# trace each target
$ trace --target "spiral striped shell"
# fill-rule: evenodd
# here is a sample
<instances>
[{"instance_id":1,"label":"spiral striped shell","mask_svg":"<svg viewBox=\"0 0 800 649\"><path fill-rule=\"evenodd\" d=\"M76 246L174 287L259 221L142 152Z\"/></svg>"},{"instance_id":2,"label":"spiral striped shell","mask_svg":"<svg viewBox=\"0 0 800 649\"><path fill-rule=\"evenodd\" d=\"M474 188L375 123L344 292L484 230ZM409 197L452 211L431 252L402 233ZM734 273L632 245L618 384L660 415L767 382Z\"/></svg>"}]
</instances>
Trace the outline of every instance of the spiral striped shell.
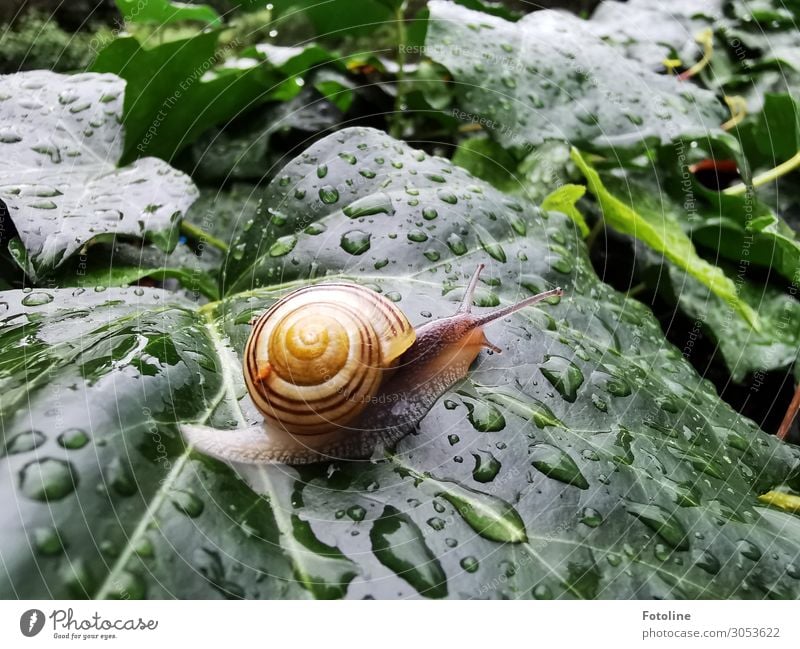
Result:
<instances>
[{"instance_id":1,"label":"spiral striped shell","mask_svg":"<svg viewBox=\"0 0 800 649\"><path fill-rule=\"evenodd\" d=\"M301 288L278 301L254 323L244 354L244 374L250 396L271 426L295 435L318 435L339 429L351 423L378 392L384 373L415 340L415 331L405 316L390 300L367 288L351 283L330 283Z\"/></svg>"}]
</instances>

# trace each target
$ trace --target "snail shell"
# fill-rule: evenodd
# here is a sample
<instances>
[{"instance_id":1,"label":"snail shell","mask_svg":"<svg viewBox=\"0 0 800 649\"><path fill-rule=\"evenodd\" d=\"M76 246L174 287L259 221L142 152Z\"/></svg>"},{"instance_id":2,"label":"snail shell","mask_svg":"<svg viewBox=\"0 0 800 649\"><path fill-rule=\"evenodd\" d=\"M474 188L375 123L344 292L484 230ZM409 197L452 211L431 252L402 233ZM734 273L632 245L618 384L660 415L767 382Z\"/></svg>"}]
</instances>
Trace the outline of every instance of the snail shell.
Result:
<instances>
[{"instance_id":1,"label":"snail shell","mask_svg":"<svg viewBox=\"0 0 800 649\"><path fill-rule=\"evenodd\" d=\"M413 327L395 304L380 294L356 284L336 283L306 287L293 292L275 304L255 322L244 352L244 374L248 390L255 404L263 414L268 426L298 436L317 436L346 426L355 420L378 391L385 373L412 344L416 337Z\"/></svg>"}]
</instances>

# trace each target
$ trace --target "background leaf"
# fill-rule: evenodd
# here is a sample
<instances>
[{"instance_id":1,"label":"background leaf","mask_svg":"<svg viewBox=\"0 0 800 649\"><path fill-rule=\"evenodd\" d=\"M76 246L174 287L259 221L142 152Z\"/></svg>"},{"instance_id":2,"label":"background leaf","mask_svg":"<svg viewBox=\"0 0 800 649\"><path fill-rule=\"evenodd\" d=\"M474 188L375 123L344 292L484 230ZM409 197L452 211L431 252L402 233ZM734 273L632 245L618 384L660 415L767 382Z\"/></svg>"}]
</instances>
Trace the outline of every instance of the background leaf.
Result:
<instances>
[{"instance_id":1,"label":"background leaf","mask_svg":"<svg viewBox=\"0 0 800 649\"><path fill-rule=\"evenodd\" d=\"M148 0L142 4L137 0L116 0L117 5L123 17L126 21L137 23L145 23L150 22L164 25L177 21L196 20L215 26L220 24L221 20L218 14L211 6L203 4L192 4L167 0Z\"/></svg>"},{"instance_id":2,"label":"background leaf","mask_svg":"<svg viewBox=\"0 0 800 649\"><path fill-rule=\"evenodd\" d=\"M178 221L197 196L192 180L157 158L143 158L126 167L117 167L122 151L123 134L119 124L125 86L123 81L114 75L86 74L68 76L42 71L34 71L0 78L0 119L4 124L0 137L4 154L0 160L0 170L3 174L0 197L26 252L26 269L33 278L46 275L87 244L104 235L144 237L168 251L176 244Z\"/></svg>"},{"instance_id":3,"label":"background leaf","mask_svg":"<svg viewBox=\"0 0 800 649\"><path fill-rule=\"evenodd\" d=\"M725 116L713 94L690 84L657 74L646 65L624 57L617 49L594 36L579 18L565 12L537 11L514 23L468 10L452 3L433 0L429 3L431 15L426 41L427 54L449 69L454 79L458 105L461 110L487 119L489 132L505 147L526 148L550 140L565 140L577 146L606 147L630 147L648 140L668 142L682 135L704 135L717 131Z\"/></svg>"}]
</instances>

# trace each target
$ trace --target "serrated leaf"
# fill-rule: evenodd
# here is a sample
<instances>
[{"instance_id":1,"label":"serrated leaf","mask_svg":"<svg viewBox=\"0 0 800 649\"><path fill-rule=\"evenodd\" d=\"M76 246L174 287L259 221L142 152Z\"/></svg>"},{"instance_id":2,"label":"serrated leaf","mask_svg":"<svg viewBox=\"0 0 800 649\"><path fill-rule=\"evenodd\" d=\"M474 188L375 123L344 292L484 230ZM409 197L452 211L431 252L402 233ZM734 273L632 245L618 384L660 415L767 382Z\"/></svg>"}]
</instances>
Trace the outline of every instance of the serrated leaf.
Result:
<instances>
[{"instance_id":1,"label":"serrated leaf","mask_svg":"<svg viewBox=\"0 0 800 649\"><path fill-rule=\"evenodd\" d=\"M641 304L624 298L596 279L573 221L561 214L542 212L523 199L508 197L442 159L427 155L372 129L345 129L316 143L279 173L263 194L265 208L231 246L222 301L201 307L163 291L122 289L95 292L2 293L7 306L0 335L0 420L4 450L0 489L16 502L8 511L0 547L10 580L0 583L3 596L185 597L452 597L663 598L799 596L800 582L787 572L800 557L795 515L761 507L757 496L800 477L800 453L732 411L665 340L656 321ZM176 431L181 424L202 423L224 432L259 419L244 389L240 360L251 318L295 286L341 277L366 283L396 300L415 325L453 312L477 263L489 264L475 306L505 304L557 283L566 289L561 302L527 310L486 330L503 354L482 354L466 380L445 394L389 457L373 462L331 462L299 468L280 466L230 468L185 449ZM341 246L342 236L356 229L370 235L370 247L357 256ZM278 238L297 237L285 255L269 256ZM440 253L437 262L425 255L429 247ZM56 534L64 550L45 542ZM462 245L447 246L457 234Z\"/></svg>"},{"instance_id":2,"label":"serrated leaf","mask_svg":"<svg viewBox=\"0 0 800 649\"><path fill-rule=\"evenodd\" d=\"M0 130L3 155L0 159L0 171L3 175L0 196L25 248L26 269L35 280L53 271L85 245L104 235L131 236L149 239L166 251L176 244L178 222L198 194L190 178L157 158L144 158L124 167L118 166L122 152L123 132L119 124L126 82L111 74L58 75L44 70L0 77L0 120L4 125Z\"/></svg>"}]
</instances>

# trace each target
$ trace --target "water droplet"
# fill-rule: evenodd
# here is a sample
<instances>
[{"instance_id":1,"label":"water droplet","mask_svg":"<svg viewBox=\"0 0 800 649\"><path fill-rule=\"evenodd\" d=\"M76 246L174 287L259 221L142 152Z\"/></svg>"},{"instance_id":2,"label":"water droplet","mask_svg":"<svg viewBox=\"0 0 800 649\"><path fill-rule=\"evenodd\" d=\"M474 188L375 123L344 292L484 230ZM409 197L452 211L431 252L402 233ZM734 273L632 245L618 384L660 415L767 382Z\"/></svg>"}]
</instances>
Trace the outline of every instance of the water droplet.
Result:
<instances>
[{"instance_id":1,"label":"water droplet","mask_svg":"<svg viewBox=\"0 0 800 649\"><path fill-rule=\"evenodd\" d=\"M549 444L539 443L528 449L532 465L547 476L565 483L584 489L588 489L589 484L570 455L558 448Z\"/></svg>"},{"instance_id":2,"label":"water droplet","mask_svg":"<svg viewBox=\"0 0 800 649\"><path fill-rule=\"evenodd\" d=\"M360 255L370 249L370 233L360 230L353 230L347 232L342 235L340 243L341 247L347 252L353 255Z\"/></svg>"},{"instance_id":3,"label":"water droplet","mask_svg":"<svg viewBox=\"0 0 800 649\"><path fill-rule=\"evenodd\" d=\"M689 545L686 531L677 517L671 514L659 505L639 503L628 500L625 505L628 512L640 520L654 531L666 542L673 547L682 550L688 549Z\"/></svg>"},{"instance_id":4,"label":"water droplet","mask_svg":"<svg viewBox=\"0 0 800 649\"><path fill-rule=\"evenodd\" d=\"M309 225L304 229L304 233L313 236L318 235L326 231L326 227L324 223L318 222L320 223L313 223Z\"/></svg>"},{"instance_id":5,"label":"water droplet","mask_svg":"<svg viewBox=\"0 0 800 649\"><path fill-rule=\"evenodd\" d=\"M441 188L437 190L437 197L444 202L450 204L457 204L458 200L457 196L452 192L445 189Z\"/></svg>"},{"instance_id":6,"label":"water droplet","mask_svg":"<svg viewBox=\"0 0 800 649\"><path fill-rule=\"evenodd\" d=\"M441 531L446 525L445 521L439 517L433 517L427 520L427 524L433 529L437 531Z\"/></svg>"},{"instance_id":7,"label":"water droplet","mask_svg":"<svg viewBox=\"0 0 800 649\"><path fill-rule=\"evenodd\" d=\"M423 242L428 240L428 235L423 231L419 229L412 229L407 235L408 240L415 242Z\"/></svg>"},{"instance_id":8,"label":"water droplet","mask_svg":"<svg viewBox=\"0 0 800 649\"><path fill-rule=\"evenodd\" d=\"M117 574L111 584L110 589L107 594L107 599L118 600L129 600L133 599L140 600L146 598L146 585L144 579L136 573L126 570L124 570Z\"/></svg>"},{"instance_id":9,"label":"water droplet","mask_svg":"<svg viewBox=\"0 0 800 649\"><path fill-rule=\"evenodd\" d=\"M440 253L436 250L432 248L428 248L423 253L425 257L429 260L433 262L439 261L440 257Z\"/></svg>"},{"instance_id":10,"label":"water droplet","mask_svg":"<svg viewBox=\"0 0 800 649\"><path fill-rule=\"evenodd\" d=\"M460 566L468 573L474 573L478 570L479 566L479 560L472 556L468 556L463 558L460 562Z\"/></svg>"},{"instance_id":11,"label":"water droplet","mask_svg":"<svg viewBox=\"0 0 800 649\"><path fill-rule=\"evenodd\" d=\"M270 257L278 257L286 255L293 250L297 243L297 237L294 235L287 235L278 238L270 247L268 253Z\"/></svg>"},{"instance_id":12,"label":"water droplet","mask_svg":"<svg viewBox=\"0 0 800 649\"><path fill-rule=\"evenodd\" d=\"M498 408L493 405L482 400L476 400L474 401L464 401L468 411L468 419L474 428L480 432L496 432L502 430L507 425L504 417Z\"/></svg>"},{"instance_id":13,"label":"water droplet","mask_svg":"<svg viewBox=\"0 0 800 649\"><path fill-rule=\"evenodd\" d=\"M409 517L390 506L386 506L380 518L376 520L370 532L372 550L379 562L403 579L424 596L434 598L442 598L448 595L446 576L437 558L426 544L422 532Z\"/></svg>"},{"instance_id":14,"label":"water droplet","mask_svg":"<svg viewBox=\"0 0 800 649\"><path fill-rule=\"evenodd\" d=\"M339 158L352 165L356 164L357 160L356 156L351 153L347 152L339 152Z\"/></svg>"},{"instance_id":15,"label":"water droplet","mask_svg":"<svg viewBox=\"0 0 800 649\"><path fill-rule=\"evenodd\" d=\"M202 500L192 493L184 490L174 490L170 495L170 499L173 505L177 510L191 518L197 518L202 514L204 507Z\"/></svg>"},{"instance_id":16,"label":"water droplet","mask_svg":"<svg viewBox=\"0 0 800 649\"><path fill-rule=\"evenodd\" d=\"M77 475L69 462L48 458L27 464L20 473L20 489L27 497L41 501L50 501L62 499L74 491L77 485Z\"/></svg>"},{"instance_id":17,"label":"water droplet","mask_svg":"<svg viewBox=\"0 0 800 649\"><path fill-rule=\"evenodd\" d=\"M27 452L35 449L45 443L46 439L45 435L39 431L33 430L28 430L15 435L8 440L5 446L5 454L10 455Z\"/></svg>"},{"instance_id":18,"label":"water droplet","mask_svg":"<svg viewBox=\"0 0 800 649\"><path fill-rule=\"evenodd\" d=\"M524 523L515 508L506 501L491 495L465 487L455 482L435 480L442 490L440 495L451 503L469 526L483 537L494 541L516 543L527 541L527 536Z\"/></svg>"},{"instance_id":19,"label":"water droplet","mask_svg":"<svg viewBox=\"0 0 800 649\"><path fill-rule=\"evenodd\" d=\"M696 563L697 566L710 574L715 575L721 570L721 564L718 558L709 551L705 550L701 554Z\"/></svg>"},{"instance_id":20,"label":"water droplet","mask_svg":"<svg viewBox=\"0 0 800 649\"><path fill-rule=\"evenodd\" d=\"M395 211L390 196L384 193L376 193L357 200L347 206L342 210L345 215L353 219L382 213L392 215Z\"/></svg>"},{"instance_id":21,"label":"water droplet","mask_svg":"<svg viewBox=\"0 0 800 649\"><path fill-rule=\"evenodd\" d=\"M53 296L45 292L37 291L31 293L22 299L22 304L25 306L39 306L47 304L53 301Z\"/></svg>"},{"instance_id":22,"label":"water droplet","mask_svg":"<svg viewBox=\"0 0 800 649\"><path fill-rule=\"evenodd\" d=\"M596 510L590 507L586 507L581 512L580 517L580 521L591 528L597 528L603 521L602 515Z\"/></svg>"},{"instance_id":23,"label":"water droplet","mask_svg":"<svg viewBox=\"0 0 800 649\"><path fill-rule=\"evenodd\" d=\"M366 514L366 510L358 504L347 509L347 515L354 521L359 522L364 520Z\"/></svg>"},{"instance_id":24,"label":"water droplet","mask_svg":"<svg viewBox=\"0 0 800 649\"><path fill-rule=\"evenodd\" d=\"M21 136L10 128L2 128L0 131L0 143L6 143L10 144L19 142L22 140Z\"/></svg>"},{"instance_id":25,"label":"water droplet","mask_svg":"<svg viewBox=\"0 0 800 649\"><path fill-rule=\"evenodd\" d=\"M422 210L423 219L428 220L433 220L437 218L438 214L434 208L430 207L427 207Z\"/></svg>"},{"instance_id":26,"label":"water droplet","mask_svg":"<svg viewBox=\"0 0 800 649\"><path fill-rule=\"evenodd\" d=\"M534 587L532 593L535 599L540 600L549 600L553 598L552 591L547 585L543 584L539 584Z\"/></svg>"},{"instance_id":27,"label":"water droplet","mask_svg":"<svg viewBox=\"0 0 800 649\"><path fill-rule=\"evenodd\" d=\"M504 249L500 244L494 241L489 241L479 237L479 241L484 251L494 259L503 263L505 263L507 259Z\"/></svg>"},{"instance_id":28,"label":"water droplet","mask_svg":"<svg viewBox=\"0 0 800 649\"><path fill-rule=\"evenodd\" d=\"M456 233L451 233L447 240L447 244L451 251L456 255L464 255L467 251L467 246L461 236Z\"/></svg>"},{"instance_id":29,"label":"water droplet","mask_svg":"<svg viewBox=\"0 0 800 649\"><path fill-rule=\"evenodd\" d=\"M578 388L582 385L584 378L583 374L577 366L566 358L555 355L545 357L545 362L541 367L542 373L565 400L571 403L576 400Z\"/></svg>"},{"instance_id":30,"label":"water droplet","mask_svg":"<svg viewBox=\"0 0 800 649\"><path fill-rule=\"evenodd\" d=\"M327 165L320 165L317 169L317 177L319 178L323 178L327 175L328 171L328 169Z\"/></svg>"},{"instance_id":31,"label":"water droplet","mask_svg":"<svg viewBox=\"0 0 800 649\"><path fill-rule=\"evenodd\" d=\"M336 203L339 199L339 194L338 190L334 187L330 185L325 185L320 188L318 193L321 201L326 204L331 204Z\"/></svg>"},{"instance_id":32,"label":"water droplet","mask_svg":"<svg viewBox=\"0 0 800 649\"><path fill-rule=\"evenodd\" d=\"M738 550L743 556L753 561L759 561L762 556L761 550L753 543L747 540L743 539L738 542Z\"/></svg>"},{"instance_id":33,"label":"water droplet","mask_svg":"<svg viewBox=\"0 0 800 649\"><path fill-rule=\"evenodd\" d=\"M340 599L346 594L348 585L357 574L357 569L354 563L341 552L338 547L328 545L319 540L312 531L310 524L296 516L292 516L292 524L293 538L299 543L298 554L292 557L294 575L301 586L310 592L318 599Z\"/></svg>"},{"instance_id":34,"label":"water droplet","mask_svg":"<svg viewBox=\"0 0 800 649\"><path fill-rule=\"evenodd\" d=\"M115 492L122 496L126 497L134 495L138 490L135 478L132 473L128 463L120 457L115 457L109 463L106 469L107 481L111 486Z\"/></svg>"},{"instance_id":35,"label":"water droplet","mask_svg":"<svg viewBox=\"0 0 800 649\"><path fill-rule=\"evenodd\" d=\"M624 397L629 396L632 392L630 384L624 379L620 377L610 377L605 384L605 388L613 397Z\"/></svg>"},{"instance_id":36,"label":"water droplet","mask_svg":"<svg viewBox=\"0 0 800 649\"><path fill-rule=\"evenodd\" d=\"M481 451L472 454L475 461L475 465L472 474L474 480L481 483L487 483L494 480L501 468L502 464L490 453L486 451Z\"/></svg>"},{"instance_id":37,"label":"water droplet","mask_svg":"<svg viewBox=\"0 0 800 649\"><path fill-rule=\"evenodd\" d=\"M89 439L88 435L83 430L76 428L64 431L57 439L58 444L66 449L75 450L82 448L88 443Z\"/></svg>"},{"instance_id":38,"label":"water droplet","mask_svg":"<svg viewBox=\"0 0 800 649\"><path fill-rule=\"evenodd\" d=\"M64 549L64 545L58 531L52 527L40 527L33 531L34 542L38 553L44 556L53 556L62 553Z\"/></svg>"}]
</instances>

